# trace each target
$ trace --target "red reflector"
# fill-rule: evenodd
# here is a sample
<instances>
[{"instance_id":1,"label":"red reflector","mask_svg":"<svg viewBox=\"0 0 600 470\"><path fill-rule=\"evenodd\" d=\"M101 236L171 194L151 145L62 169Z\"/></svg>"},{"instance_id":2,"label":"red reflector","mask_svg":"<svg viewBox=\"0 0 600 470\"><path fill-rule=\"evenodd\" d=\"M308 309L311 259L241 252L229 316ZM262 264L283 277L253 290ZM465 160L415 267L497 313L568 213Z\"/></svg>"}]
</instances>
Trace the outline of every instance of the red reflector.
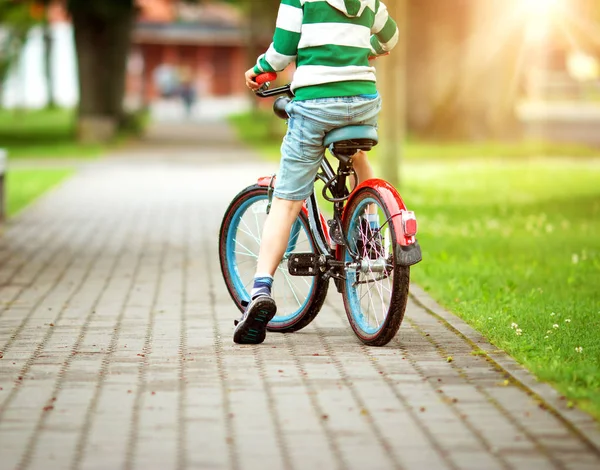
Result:
<instances>
[{"instance_id":1,"label":"red reflector","mask_svg":"<svg viewBox=\"0 0 600 470\"><path fill-rule=\"evenodd\" d=\"M417 222L413 212L406 211L403 216L403 223L404 235L407 237L411 237L416 235L417 231Z\"/></svg>"}]
</instances>

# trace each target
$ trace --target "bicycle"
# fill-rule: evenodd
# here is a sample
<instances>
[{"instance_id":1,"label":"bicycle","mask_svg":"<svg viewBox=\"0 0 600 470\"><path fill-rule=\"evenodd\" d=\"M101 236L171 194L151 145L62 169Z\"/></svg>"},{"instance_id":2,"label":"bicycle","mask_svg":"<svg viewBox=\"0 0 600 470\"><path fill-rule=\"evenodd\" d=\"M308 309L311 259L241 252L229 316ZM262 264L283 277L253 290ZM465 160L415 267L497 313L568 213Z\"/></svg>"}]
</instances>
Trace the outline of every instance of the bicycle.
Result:
<instances>
[{"instance_id":1,"label":"bicycle","mask_svg":"<svg viewBox=\"0 0 600 470\"><path fill-rule=\"evenodd\" d=\"M323 181L322 198L333 204L333 216L327 220L318 208L316 189L306 201L291 231L286 252L277 270L272 294L278 306L278 313L268 324L267 331L290 333L306 327L318 314L326 298L331 278L342 297L347 317L354 332L365 345L384 346L395 336L402 322L407 302L411 266L421 261L421 250L416 238L417 224L414 212L408 211L400 195L392 185L381 179L370 179L350 190L347 181L357 176L352 166L352 157L359 150L371 150L378 142L377 129L371 126L354 125L334 129L325 136L324 145L337 161L337 170L325 155L315 181ZM241 312L248 305L264 220L270 209L276 175L259 177L257 183L246 188L236 195L225 212L219 234L219 253L221 269L229 294ZM269 90L270 83L277 75L265 72L255 79L262 86L254 93L261 98L278 97L273 104L274 114L283 119L288 118L285 108L293 96L289 84ZM366 219L367 214L377 213L383 222L378 228L371 228Z\"/></svg>"}]
</instances>

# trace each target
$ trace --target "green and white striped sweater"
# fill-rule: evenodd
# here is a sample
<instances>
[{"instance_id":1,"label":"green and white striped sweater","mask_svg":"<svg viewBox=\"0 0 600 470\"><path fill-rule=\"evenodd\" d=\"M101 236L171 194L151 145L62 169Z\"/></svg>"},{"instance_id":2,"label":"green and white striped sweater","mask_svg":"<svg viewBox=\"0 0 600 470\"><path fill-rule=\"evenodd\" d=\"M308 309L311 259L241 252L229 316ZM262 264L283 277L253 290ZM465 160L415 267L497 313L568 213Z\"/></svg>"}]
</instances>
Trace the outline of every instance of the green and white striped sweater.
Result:
<instances>
[{"instance_id":1,"label":"green and white striped sweater","mask_svg":"<svg viewBox=\"0 0 600 470\"><path fill-rule=\"evenodd\" d=\"M273 41L266 53L260 56L254 69L255 73L281 71L295 60L297 68L291 85L297 100L376 93L375 68L369 64L368 57L390 51L398 42L398 27L390 16L384 3L379 0L281 0Z\"/></svg>"}]
</instances>

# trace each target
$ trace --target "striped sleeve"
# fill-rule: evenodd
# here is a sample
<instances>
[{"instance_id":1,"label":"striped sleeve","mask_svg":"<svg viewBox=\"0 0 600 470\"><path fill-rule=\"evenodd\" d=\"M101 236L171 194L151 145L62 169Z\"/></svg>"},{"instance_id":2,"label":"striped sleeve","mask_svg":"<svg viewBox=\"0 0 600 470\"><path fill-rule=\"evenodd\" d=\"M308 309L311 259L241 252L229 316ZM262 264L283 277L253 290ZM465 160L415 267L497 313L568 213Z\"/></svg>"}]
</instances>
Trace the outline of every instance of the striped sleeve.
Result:
<instances>
[{"instance_id":1,"label":"striped sleeve","mask_svg":"<svg viewBox=\"0 0 600 470\"><path fill-rule=\"evenodd\" d=\"M377 55L389 51L395 47L398 41L399 33L397 25L393 19L389 15L387 8L383 2L377 2L377 6L375 20L371 32L373 35L371 38L371 43L372 51L376 53Z\"/></svg>"},{"instance_id":2,"label":"striped sleeve","mask_svg":"<svg viewBox=\"0 0 600 470\"><path fill-rule=\"evenodd\" d=\"M277 72L283 70L296 59L301 32L303 19L303 12L301 0L282 0L279 9L273 41L267 51L258 58L256 66L254 68L254 73L271 72Z\"/></svg>"}]
</instances>

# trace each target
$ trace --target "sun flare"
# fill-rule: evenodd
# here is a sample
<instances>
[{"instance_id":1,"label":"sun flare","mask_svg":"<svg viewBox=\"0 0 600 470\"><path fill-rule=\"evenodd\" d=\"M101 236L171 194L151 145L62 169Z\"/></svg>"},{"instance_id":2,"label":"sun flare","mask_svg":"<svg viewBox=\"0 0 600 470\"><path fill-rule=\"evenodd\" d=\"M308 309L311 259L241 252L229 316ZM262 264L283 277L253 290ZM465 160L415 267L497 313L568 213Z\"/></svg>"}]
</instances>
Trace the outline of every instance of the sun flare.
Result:
<instances>
[{"instance_id":1,"label":"sun flare","mask_svg":"<svg viewBox=\"0 0 600 470\"><path fill-rule=\"evenodd\" d=\"M524 9L528 14L535 15L539 15L548 14L555 11L559 6L562 0L522 0L522 4Z\"/></svg>"}]
</instances>

